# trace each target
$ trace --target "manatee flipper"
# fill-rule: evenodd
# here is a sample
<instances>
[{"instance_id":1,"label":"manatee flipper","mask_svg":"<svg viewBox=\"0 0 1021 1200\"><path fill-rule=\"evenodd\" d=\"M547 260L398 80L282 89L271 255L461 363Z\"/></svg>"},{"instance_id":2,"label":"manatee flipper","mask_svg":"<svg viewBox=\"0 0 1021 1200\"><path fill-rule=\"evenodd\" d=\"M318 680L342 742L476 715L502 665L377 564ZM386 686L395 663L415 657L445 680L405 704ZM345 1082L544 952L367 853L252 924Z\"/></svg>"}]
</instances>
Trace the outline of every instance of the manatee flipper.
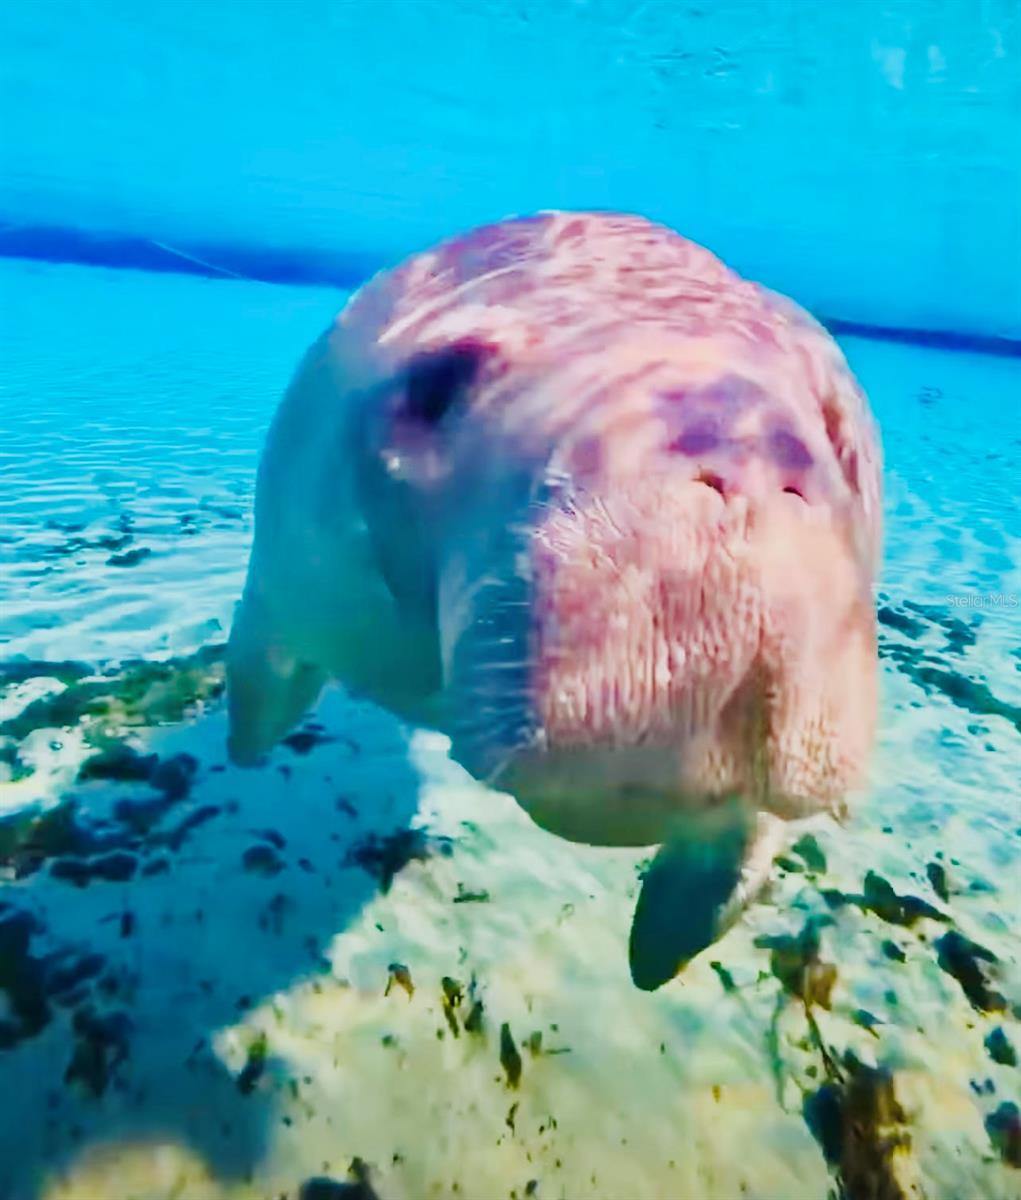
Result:
<instances>
[{"instance_id":1,"label":"manatee flipper","mask_svg":"<svg viewBox=\"0 0 1021 1200\"><path fill-rule=\"evenodd\" d=\"M782 833L782 821L761 813L756 819L734 805L711 830L699 825L676 830L660 849L646 873L632 923L629 948L629 963L633 983L640 989L652 992L670 980L695 956L717 939L764 886Z\"/></svg>"},{"instance_id":2,"label":"manatee flipper","mask_svg":"<svg viewBox=\"0 0 1021 1200\"><path fill-rule=\"evenodd\" d=\"M786 837L786 826L783 820L771 813L759 812L753 837L747 846L738 881L727 903L719 913L717 936L721 935L735 923L744 911L762 892L768 882L774 860L782 848Z\"/></svg>"},{"instance_id":3,"label":"manatee flipper","mask_svg":"<svg viewBox=\"0 0 1021 1200\"><path fill-rule=\"evenodd\" d=\"M322 667L302 661L291 651L282 635L275 630L259 604L246 597L240 606L231 633L227 650L227 675L229 724L228 753L232 762L242 766L251 765L275 744L315 702L327 677Z\"/></svg>"}]
</instances>

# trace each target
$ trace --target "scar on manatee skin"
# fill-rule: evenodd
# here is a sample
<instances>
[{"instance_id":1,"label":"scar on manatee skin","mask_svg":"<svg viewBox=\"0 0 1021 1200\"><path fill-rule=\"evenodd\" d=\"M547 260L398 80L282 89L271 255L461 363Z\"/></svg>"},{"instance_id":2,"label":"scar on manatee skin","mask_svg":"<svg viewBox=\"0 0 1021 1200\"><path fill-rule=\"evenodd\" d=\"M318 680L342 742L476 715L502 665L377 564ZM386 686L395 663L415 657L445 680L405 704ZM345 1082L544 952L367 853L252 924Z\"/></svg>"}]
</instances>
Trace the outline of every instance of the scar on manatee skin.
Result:
<instances>
[{"instance_id":1,"label":"scar on manatee skin","mask_svg":"<svg viewBox=\"0 0 1021 1200\"><path fill-rule=\"evenodd\" d=\"M801 439L787 430L780 428L769 435L769 451L774 462L781 467L791 470L804 470L813 465L814 459Z\"/></svg>"},{"instance_id":2,"label":"scar on manatee skin","mask_svg":"<svg viewBox=\"0 0 1021 1200\"><path fill-rule=\"evenodd\" d=\"M696 410L709 408L729 427L735 419L750 408L760 404L766 399L766 393L761 387L750 380L735 374L726 374L711 382L695 388L669 389L659 394L667 404Z\"/></svg>"},{"instance_id":3,"label":"scar on manatee skin","mask_svg":"<svg viewBox=\"0 0 1021 1200\"><path fill-rule=\"evenodd\" d=\"M691 426L670 443L668 449L672 452L690 456L695 456L715 450L720 444L720 437L715 427L707 422Z\"/></svg>"}]
</instances>

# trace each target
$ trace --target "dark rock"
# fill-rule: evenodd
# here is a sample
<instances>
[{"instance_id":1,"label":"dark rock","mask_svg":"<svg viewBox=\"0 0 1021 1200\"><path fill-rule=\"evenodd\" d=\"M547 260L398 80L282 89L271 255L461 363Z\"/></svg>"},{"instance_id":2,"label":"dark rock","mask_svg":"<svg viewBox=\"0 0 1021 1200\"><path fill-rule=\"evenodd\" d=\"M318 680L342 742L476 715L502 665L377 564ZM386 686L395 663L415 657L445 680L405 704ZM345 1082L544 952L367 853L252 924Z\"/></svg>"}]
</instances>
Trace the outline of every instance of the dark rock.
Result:
<instances>
[{"instance_id":1,"label":"dark rock","mask_svg":"<svg viewBox=\"0 0 1021 1200\"><path fill-rule=\"evenodd\" d=\"M939 966L958 981L972 1006L982 1012L1003 1011L1007 1006L1003 996L992 989L986 977L987 968L982 964L995 964L997 960L995 955L986 948L972 941L954 929L935 942Z\"/></svg>"},{"instance_id":2,"label":"dark rock","mask_svg":"<svg viewBox=\"0 0 1021 1200\"><path fill-rule=\"evenodd\" d=\"M17 742L12 738L2 738L0 742L0 783L15 783L31 776L34 772L34 768L22 760Z\"/></svg>"},{"instance_id":3,"label":"dark rock","mask_svg":"<svg viewBox=\"0 0 1021 1200\"><path fill-rule=\"evenodd\" d=\"M237 1079L238 1090L243 1094L250 1094L255 1088L265 1069L268 1050L268 1043L264 1033L259 1033L249 1048L246 1062Z\"/></svg>"},{"instance_id":4,"label":"dark rock","mask_svg":"<svg viewBox=\"0 0 1021 1200\"><path fill-rule=\"evenodd\" d=\"M219 805L205 804L189 813L173 829L154 835L150 842L151 846L166 846L173 851L179 851L184 842L193 831L218 815L222 811Z\"/></svg>"},{"instance_id":5,"label":"dark rock","mask_svg":"<svg viewBox=\"0 0 1021 1200\"><path fill-rule=\"evenodd\" d=\"M731 974L720 962L713 960L709 965L718 977L725 992L731 993L737 990L735 982Z\"/></svg>"},{"instance_id":6,"label":"dark rock","mask_svg":"<svg viewBox=\"0 0 1021 1200\"><path fill-rule=\"evenodd\" d=\"M911 926L922 918L944 922L949 918L920 898L909 895L898 895L886 879L870 870L866 875L860 905L863 909L872 912L886 922L903 926Z\"/></svg>"},{"instance_id":7,"label":"dark rock","mask_svg":"<svg viewBox=\"0 0 1021 1200\"><path fill-rule=\"evenodd\" d=\"M949 901L949 890L945 868L939 863L934 861L927 864L926 873L930 883L938 897L945 903Z\"/></svg>"},{"instance_id":8,"label":"dark rock","mask_svg":"<svg viewBox=\"0 0 1021 1200\"><path fill-rule=\"evenodd\" d=\"M442 1001L442 1009L449 1028L454 1037L459 1037L460 1033L457 1018L457 1011L461 1004L464 996L463 987L458 981L446 975L441 981Z\"/></svg>"},{"instance_id":9,"label":"dark rock","mask_svg":"<svg viewBox=\"0 0 1021 1200\"><path fill-rule=\"evenodd\" d=\"M72 1020L76 1043L64 1077L66 1083L80 1082L97 1097L104 1094L117 1068L127 1057L129 1048L128 1039L132 1024L126 1014L117 1012L100 1015L86 1009L79 1009Z\"/></svg>"},{"instance_id":10,"label":"dark rock","mask_svg":"<svg viewBox=\"0 0 1021 1200\"><path fill-rule=\"evenodd\" d=\"M96 953L82 955L62 965L54 963L45 974L45 989L47 994L56 999L76 988L84 982L96 978L107 963L104 956Z\"/></svg>"},{"instance_id":11,"label":"dark rock","mask_svg":"<svg viewBox=\"0 0 1021 1200\"><path fill-rule=\"evenodd\" d=\"M404 829L383 837L371 835L351 848L344 861L345 865L358 865L377 880L384 895L388 892L397 873L412 861L426 862L436 848L443 852L447 839L431 839L421 829Z\"/></svg>"},{"instance_id":12,"label":"dark rock","mask_svg":"<svg viewBox=\"0 0 1021 1200\"><path fill-rule=\"evenodd\" d=\"M198 704L218 697L224 691L223 645L206 646L193 655L157 662L138 660L127 663L116 672L101 678L82 678L71 683L64 691L32 702L19 714L0 724L0 734L20 739L39 728L72 728L83 723L89 731L100 722L130 726L160 724L178 721Z\"/></svg>"},{"instance_id":13,"label":"dark rock","mask_svg":"<svg viewBox=\"0 0 1021 1200\"><path fill-rule=\"evenodd\" d=\"M381 1200L370 1182L370 1172L368 1167L359 1157L352 1159L347 1181L341 1182L324 1176L312 1178L303 1183L298 1195L298 1200Z\"/></svg>"},{"instance_id":14,"label":"dark rock","mask_svg":"<svg viewBox=\"0 0 1021 1200\"><path fill-rule=\"evenodd\" d=\"M410 971L406 965L397 962L389 964L388 970L389 975L387 984L383 995L388 996L394 986L400 986L407 994L410 1000L413 996L415 990Z\"/></svg>"},{"instance_id":15,"label":"dark rock","mask_svg":"<svg viewBox=\"0 0 1021 1200\"><path fill-rule=\"evenodd\" d=\"M818 843L817 839L811 834L805 834L795 842L791 848L793 853L799 855L809 869L814 872L823 873L827 868L827 861L824 853Z\"/></svg>"},{"instance_id":16,"label":"dark rock","mask_svg":"<svg viewBox=\"0 0 1021 1200\"><path fill-rule=\"evenodd\" d=\"M1018 1058L1017 1053L1002 1027L996 1027L986 1038L984 1044L991 1058L999 1064L1013 1067L1018 1065Z\"/></svg>"},{"instance_id":17,"label":"dark rock","mask_svg":"<svg viewBox=\"0 0 1021 1200\"><path fill-rule=\"evenodd\" d=\"M516 1089L519 1085L522 1072L522 1060L513 1039L509 1024L505 1022L501 1025L500 1038L500 1061L506 1074L508 1086Z\"/></svg>"},{"instance_id":18,"label":"dark rock","mask_svg":"<svg viewBox=\"0 0 1021 1200\"><path fill-rule=\"evenodd\" d=\"M276 875L284 868L284 864L276 850L272 846L264 844L257 844L245 850L242 856L242 865L246 871L263 875L269 877Z\"/></svg>"},{"instance_id":19,"label":"dark rock","mask_svg":"<svg viewBox=\"0 0 1021 1200\"><path fill-rule=\"evenodd\" d=\"M52 1018L48 1002L46 981L49 965L45 958L31 954L31 941L40 930L39 921L31 914L3 904L0 908L0 992L6 993L6 1007L10 1017L0 1019L0 1050L10 1048L23 1039L35 1036L43 1030Z\"/></svg>"},{"instance_id":20,"label":"dark rock","mask_svg":"<svg viewBox=\"0 0 1021 1200\"><path fill-rule=\"evenodd\" d=\"M472 1004L467 1017L464 1021L464 1027L465 1031L471 1034L478 1034L482 1033L484 1025L484 1005L482 999L475 999Z\"/></svg>"},{"instance_id":21,"label":"dark rock","mask_svg":"<svg viewBox=\"0 0 1021 1200\"><path fill-rule=\"evenodd\" d=\"M908 615L886 605L881 605L876 612L880 624L896 630L913 639L919 639L925 631L924 625Z\"/></svg>"},{"instance_id":22,"label":"dark rock","mask_svg":"<svg viewBox=\"0 0 1021 1200\"><path fill-rule=\"evenodd\" d=\"M69 684L93 674L93 668L84 663L66 660L49 662L22 658L16 658L0 662L0 686L12 685L38 678L53 678L65 684Z\"/></svg>"},{"instance_id":23,"label":"dark rock","mask_svg":"<svg viewBox=\"0 0 1021 1200\"><path fill-rule=\"evenodd\" d=\"M1005 1163L1016 1168L1021 1168L1021 1114L1017 1104L1005 1101L985 1119L985 1127L992 1143Z\"/></svg>"},{"instance_id":24,"label":"dark rock","mask_svg":"<svg viewBox=\"0 0 1021 1200\"><path fill-rule=\"evenodd\" d=\"M124 882L133 878L138 868L138 859L132 854L122 851L116 851L87 859L69 856L60 858L53 862L50 871L52 877L68 882L80 887L86 886L94 879L110 882Z\"/></svg>"},{"instance_id":25,"label":"dark rock","mask_svg":"<svg viewBox=\"0 0 1021 1200\"><path fill-rule=\"evenodd\" d=\"M79 887L86 887L93 876L87 859L66 856L56 860L51 865L50 872L52 877L72 884Z\"/></svg>"},{"instance_id":26,"label":"dark rock","mask_svg":"<svg viewBox=\"0 0 1021 1200\"><path fill-rule=\"evenodd\" d=\"M848 1200L909 1200L899 1181L895 1168L895 1156L911 1144L905 1128L907 1117L896 1098L892 1074L881 1068L869 1068L847 1054L841 1071L833 1064L834 1077L805 1099L803 1113L806 1123L818 1142L830 1166L836 1170L840 1186L839 1196Z\"/></svg>"},{"instance_id":27,"label":"dark rock","mask_svg":"<svg viewBox=\"0 0 1021 1200\"><path fill-rule=\"evenodd\" d=\"M457 904L466 903L481 903L490 901L490 894L487 890L473 891L469 891L465 890L463 885L459 880L458 885L458 893L453 898L453 903Z\"/></svg>"},{"instance_id":28,"label":"dark rock","mask_svg":"<svg viewBox=\"0 0 1021 1200\"><path fill-rule=\"evenodd\" d=\"M784 935L756 938L755 945L760 948L767 948L771 951L770 960L771 971L787 992L809 1006L817 1004L829 1010L832 990L838 975L836 965L822 961L820 931L821 925L832 922L832 918L809 918L797 936Z\"/></svg>"},{"instance_id":29,"label":"dark rock","mask_svg":"<svg viewBox=\"0 0 1021 1200\"><path fill-rule=\"evenodd\" d=\"M107 565L119 567L130 567L136 565L152 555L152 550L147 547L138 547L119 553L114 553L107 560Z\"/></svg>"},{"instance_id":30,"label":"dark rock","mask_svg":"<svg viewBox=\"0 0 1021 1200\"><path fill-rule=\"evenodd\" d=\"M151 786L164 794L165 799L171 803L179 801L188 795L198 768L198 761L191 754L180 753L159 762L149 780Z\"/></svg>"},{"instance_id":31,"label":"dark rock","mask_svg":"<svg viewBox=\"0 0 1021 1200\"><path fill-rule=\"evenodd\" d=\"M126 743L117 743L85 760L79 769L78 780L83 782L92 780L135 781L149 782L159 763L159 757L155 754L142 755Z\"/></svg>"},{"instance_id":32,"label":"dark rock","mask_svg":"<svg viewBox=\"0 0 1021 1200\"><path fill-rule=\"evenodd\" d=\"M334 739L317 730L309 728L304 728L293 733L281 740L283 744L297 754L302 755L307 755L317 746L330 743Z\"/></svg>"}]
</instances>

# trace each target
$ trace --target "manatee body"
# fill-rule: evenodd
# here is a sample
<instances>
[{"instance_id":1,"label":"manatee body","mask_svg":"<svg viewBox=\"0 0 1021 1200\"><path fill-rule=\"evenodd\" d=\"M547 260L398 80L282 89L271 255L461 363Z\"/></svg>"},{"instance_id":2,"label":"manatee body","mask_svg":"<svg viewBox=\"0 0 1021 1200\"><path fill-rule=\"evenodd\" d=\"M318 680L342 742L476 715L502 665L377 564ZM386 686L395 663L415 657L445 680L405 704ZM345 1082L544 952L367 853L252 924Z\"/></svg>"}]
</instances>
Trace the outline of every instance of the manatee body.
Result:
<instances>
[{"instance_id":1,"label":"manatee body","mask_svg":"<svg viewBox=\"0 0 1021 1200\"><path fill-rule=\"evenodd\" d=\"M876 636L872 586L881 551L880 441L865 399L829 334L795 305L736 275L706 250L641 217L549 212L484 227L418 255L362 287L306 355L275 417L259 469L253 556L229 645L230 751L236 762L251 763L292 727L330 677L407 719L447 731L454 756L474 775L510 792L540 825L567 838L596 845L663 845L644 882L631 934L631 970L639 987L657 987L720 932L767 877L784 819L841 811L868 758L876 709Z\"/></svg>"}]
</instances>

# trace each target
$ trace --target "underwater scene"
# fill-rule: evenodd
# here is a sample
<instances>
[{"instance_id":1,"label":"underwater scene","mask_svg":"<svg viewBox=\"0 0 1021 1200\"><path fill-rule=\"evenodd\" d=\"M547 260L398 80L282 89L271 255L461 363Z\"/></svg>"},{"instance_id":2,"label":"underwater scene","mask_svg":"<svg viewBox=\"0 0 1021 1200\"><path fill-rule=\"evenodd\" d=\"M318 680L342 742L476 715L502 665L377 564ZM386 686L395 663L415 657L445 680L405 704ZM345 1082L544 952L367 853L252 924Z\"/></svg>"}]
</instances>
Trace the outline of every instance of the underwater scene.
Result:
<instances>
[{"instance_id":1,"label":"underwater scene","mask_svg":"<svg viewBox=\"0 0 1021 1200\"><path fill-rule=\"evenodd\" d=\"M74 7L56 1L4 18L22 125L8 139L12 186L0 242L0 1200L1017 1200L1021 1189L1021 280L1009 181L1021 178L1017 137L958 145L973 118L1004 134L1021 100L997 72L1021 64L1012 6L892 3L824 21L799 4L645 5L214 3L205 18L106 2L86 7L99 62L73 59ZM807 188L804 223L751 194L745 226L723 198L743 156L636 104L624 114L671 146L695 145L708 195L670 212L648 161L649 191L594 168L595 115L572 127L568 77L553 83L542 152L575 147L548 175L509 137L519 106L486 124L426 85L424 39L469 38L503 83L514 70L491 41L507 34L596 79L598 47L631 46L634 88L650 63L706 90L736 72L744 90L706 94L705 109L755 131L757 110L771 118L752 156L800 153L746 82L764 56L741 32L754 17L797 114L826 90L814 39L858 30L832 83L878 78L904 130L930 130L923 157L958 154L912 216L911 181L897 174L884 203L862 184L862 238L830 253L819 230L852 214L843 165L766 174L787 200ZM144 105L107 147L114 93L149 96L125 54L149 45L156 82L223 61L226 112L243 63L271 63L277 34L281 66L263 79L262 112L286 81L293 106L267 125L265 158L238 159L236 230L199 112L182 105L195 193L147 148ZM326 152L373 140L359 109L331 144L311 113L333 51L351 65L361 45L379 58L381 123L355 202ZM746 688L726 675L751 594L732 583L726 511L738 511L764 613ZM637 663L647 608L688 642L666 675L706 672L691 703ZM88 111L96 87L94 140L40 135L63 95ZM641 567L683 590L695 570L698 613L635 597ZM704 816L728 792L770 814L768 838ZM434 159L393 133L402 105L434 123ZM969 99L946 126L918 63ZM683 798L667 817L644 808L666 768ZM751 287L659 222L814 313ZM970 197L952 183L972 154L986 169ZM391 163L425 205L409 219ZM325 231L333 190L354 217ZM618 108L602 132L632 154ZM812 687L826 694L825 719L805 716ZM494 116L483 65L467 75ZM67 70L64 94L28 86ZM334 426L350 395L362 425Z\"/></svg>"}]
</instances>

